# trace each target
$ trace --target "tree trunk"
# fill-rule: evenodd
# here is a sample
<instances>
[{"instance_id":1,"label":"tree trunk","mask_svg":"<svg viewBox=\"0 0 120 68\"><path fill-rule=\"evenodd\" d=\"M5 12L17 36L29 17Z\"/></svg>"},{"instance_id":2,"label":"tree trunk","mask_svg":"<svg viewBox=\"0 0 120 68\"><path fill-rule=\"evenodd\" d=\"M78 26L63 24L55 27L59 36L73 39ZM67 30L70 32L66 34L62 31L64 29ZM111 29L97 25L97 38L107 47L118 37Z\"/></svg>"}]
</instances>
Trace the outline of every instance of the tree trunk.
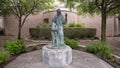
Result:
<instances>
[{"instance_id":1,"label":"tree trunk","mask_svg":"<svg viewBox=\"0 0 120 68\"><path fill-rule=\"evenodd\" d=\"M18 29L18 39L21 39L21 19L19 20Z\"/></svg>"},{"instance_id":2,"label":"tree trunk","mask_svg":"<svg viewBox=\"0 0 120 68\"><path fill-rule=\"evenodd\" d=\"M101 41L106 41L106 11L104 10L102 10L102 17L101 15L102 19L101 30Z\"/></svg>"}]
</instances>

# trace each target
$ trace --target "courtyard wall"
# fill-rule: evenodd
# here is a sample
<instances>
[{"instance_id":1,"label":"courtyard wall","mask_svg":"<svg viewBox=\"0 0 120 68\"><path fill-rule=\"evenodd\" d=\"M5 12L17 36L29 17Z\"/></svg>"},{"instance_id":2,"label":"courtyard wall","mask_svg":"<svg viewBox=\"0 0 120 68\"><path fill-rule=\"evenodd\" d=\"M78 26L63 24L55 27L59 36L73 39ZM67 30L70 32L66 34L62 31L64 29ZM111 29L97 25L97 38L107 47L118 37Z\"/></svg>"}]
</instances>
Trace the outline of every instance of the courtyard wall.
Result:
<instances>
[{"instance_id":1,"label":"courtyard wall","mask_svg":"<svg viewBox=\"0 0 120 68\"><path fill-rule=\"evenodd\" d=\"M64 15L67 13L68 24L69 23L73 23L71 22L80 23L85 23L85 26L88 28L96 28L97 30L97 36L100 36L101 34L101 17L100 15L88 16L78 16L75 12L69 11L64 11L66 10L62 11L63 16ZM30 37L29 32L29 28L33 28L37 26L39 24L44 22L44 19L48 18L48 20L49 18L48 23L51 23L52 21L53 16L56 14L56 11L52 11L48 12L38 12L38 13L34 15L30 15L26 21L26 22L23 27L22 30L22 36L25 37ZM15 18L12 14L11 16L7 16L3 19L5 19L4 22L6 24L5 26L6 30L6 34L9 35L17 36L18 27L18 23L16 17ZM107 20L107 36L114 36L114 31L115 33L114 29L116 28L116 29L119 27L114 27L114 18L112 17L108 17ZM118 30L116 30L116 33L118 33ZM117 23L116 26L118 26Z\"/></svg>"}]
</instances>

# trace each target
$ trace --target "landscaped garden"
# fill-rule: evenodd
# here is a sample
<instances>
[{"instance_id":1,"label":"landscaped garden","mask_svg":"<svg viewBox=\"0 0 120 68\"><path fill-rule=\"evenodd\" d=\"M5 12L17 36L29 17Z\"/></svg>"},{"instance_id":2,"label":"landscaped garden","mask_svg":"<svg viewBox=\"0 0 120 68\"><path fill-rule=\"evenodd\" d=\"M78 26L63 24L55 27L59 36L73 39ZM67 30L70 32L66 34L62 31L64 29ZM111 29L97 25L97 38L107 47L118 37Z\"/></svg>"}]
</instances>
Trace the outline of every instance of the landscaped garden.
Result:
<instances>
[{"instance_id":1,"label":"landscaped garden","mask_svg":"<svg viewBox=\"0 0 120 68\"><path fill-rule=\"evenodd\" d=\"M113 38L111 42L109 39L109 37L106 37L106 24L107 20L106 20L108 15L113 15L118 14L120 17L118 9L120 9L120 1L118 0L115 1L107 0L108 1L100 0L91 1L87 0L83 1L73 0L69 1L71 0L64 1L66 0L60 0L61 2L66 4L68 8L73 9L74 7L79 14L82 13L90 13L91 15L95 15L93 14L96 13L103 15L101 17L102 20L101 23L102 23L101 28L101 37L98 37L97 34L97 29L95 28L90 28L86 27L84 23L78 22L71 22L73 23L67 22L68 23L63 25L64 37L64 42L66 45L71 47L73 51L73 53L79 54L81 52L85 52L83 53L89 54L105 61L107 66L107 62L111 67L118 68L120 68L120 52L119 54L120 49L118 45L120 45L118 40L117 38L118 43L117 44ZM53 40L51 33L52 29L51 28L52 25L47 23L43 23L39 24L35 27L29 28L29 31L30 37L25 38L21 36L23 26L29 16L29 15L34 14L38 10L45 10L52 9L55 7L51 4L55 1L51 0L34 0L36 1L30 0L24 0L26 1L21 0L15 1L17 0L11 0L7 1L1 0L0 3L0 15L4 17L6 14L9 15L13 14L13 15L17 17L18 25L18 33L17 38L12 36L9 38L13 38L11 39L10 39L6 36L1 36L2 38L7 37L7 39L4 39L0 38L0 68L5 68L3 67L9 68L9 65L11 63L16 60L19 60L15 58L22 56L24 54L29 54L35 52L41 51L43 47L51 43L52 38ZM111 43L113 42L113 43L118 46L113 47L115 46ZM79 56L77 54L77 60ZM87 58L88 62L90 59ZM77 3L78 5L74 5ZM8 12L5 10L9 10ZM73 58L75 58L74 56L73 54ZM95 9L93 8L98 7ZM82 4L78 4L80 3L82 3ZM108 6L110 5L111 7ZM8 67L5 66L7 66L8 64Z\"/></svg>"},{"instance_id":2,"label":"landscaped garden","mask_svg":"<svg viewBox=\"0 0 120 68\"><path fill-rule=\"evenodd\" d=\"M93 31L92 28L86 28L82 26L81 28L81 26L75 27L77 26L68 27L69 26L72 24L68 25L68 24L64 26L68 26L66 27L63 27L67 30L65 31L73 29L72 32L68 33L70 35L65 35L65 44L70 46L72 49L80 51L88 52L94 54L100 58L104 60L110 64L114 67L118 68L119 66L119 62L117 58L113 56L114 54L111 47L110 46L110 45L104 42L100 42L99 38L95 37L96 36L96 32L94 28L93 27ZM17 40L3 41L2 46L0 50L0 63L1 67L3 67L7 64L14 60L15 60L16 57L23 53L26 53L37 50L42 49L43 46L49 44L51 39L50 37L52 36L48 35L49 34L50 34L50 26L47 25L49 24L42 24L40 25L38 25L35 29L33 33L36 33L34 32L38 33L34 35L31 34L31 38L29 39ZM79 39L89 40L93 40L93 42L86 45L80 46L81 44L79 43ZM48 41L49 42L43 42L43 43L39 41L40 39ZM46 33L47 35L44 35L46 34L39 31L47 32ZM81 34L80 34L84 29L85 32ZM92 34L88 32L93 32L93 34ZM29 45L32 43L34 45ZM82 24L78 24L76 25L80 25ZM43 33L41 34L37 34L39 33ZM85 31L86 29L88 31ZM39 28L37 27L39 26ZM37 29L37 32L36 31ZM79 35L76 35L77 34ZM85 34L87 35L84 35ZM35 36L36 35L38 36ZM90 35L92 36L89 36ZM94 41L95 40L97 41ZM40 42L37 42L38 41Z\"/></svg>"}]
</instances>

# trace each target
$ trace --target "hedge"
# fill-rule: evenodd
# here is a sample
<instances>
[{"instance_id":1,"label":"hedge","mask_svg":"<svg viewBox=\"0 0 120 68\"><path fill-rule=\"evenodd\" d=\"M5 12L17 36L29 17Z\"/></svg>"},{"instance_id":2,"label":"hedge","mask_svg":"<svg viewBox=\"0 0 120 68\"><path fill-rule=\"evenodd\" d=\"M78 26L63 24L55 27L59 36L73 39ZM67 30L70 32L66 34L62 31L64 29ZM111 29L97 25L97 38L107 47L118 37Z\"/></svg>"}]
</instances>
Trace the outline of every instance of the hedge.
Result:
<instances>
[{"instance_id":1,"label":"hedge","mask_svg":"<svg viewBox=\"0 0 120 68\"><path fill-rule=\"evenodd\" d=\"M64 28L64 31L65 37L72 38L70 39L78 38L76 39L85 38L92 38L96 36L96 29L94 28L75 28L71 27L73 28ZM29 30L31 38L38 39L51 39L51 28L38 28L40 29L36 28L30 28Z\"/></svg>"}]
</instances>

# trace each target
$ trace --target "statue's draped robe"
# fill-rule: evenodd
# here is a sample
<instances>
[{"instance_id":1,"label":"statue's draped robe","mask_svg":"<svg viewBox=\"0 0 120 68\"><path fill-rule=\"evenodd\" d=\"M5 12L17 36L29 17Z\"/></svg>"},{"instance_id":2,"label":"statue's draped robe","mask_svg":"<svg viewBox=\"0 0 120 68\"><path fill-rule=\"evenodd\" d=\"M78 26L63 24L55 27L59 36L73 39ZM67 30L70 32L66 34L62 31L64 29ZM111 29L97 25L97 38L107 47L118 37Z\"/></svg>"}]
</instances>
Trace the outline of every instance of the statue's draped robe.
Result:
<instances>
[{"instance_id":1,"label":"statue's draped robe","mask_svg":"<svg viewBox=\"0 0 120 68\"><path fill-rule=\"evenodd\" d=\"M52 47L55 48L60 48L65 46L64 42L64 38L63 27L64 22L65 24L65 19L63 15L58 15L60 16L56 15L55 15L52 22Z\"/></svg>"}]
</instances>

